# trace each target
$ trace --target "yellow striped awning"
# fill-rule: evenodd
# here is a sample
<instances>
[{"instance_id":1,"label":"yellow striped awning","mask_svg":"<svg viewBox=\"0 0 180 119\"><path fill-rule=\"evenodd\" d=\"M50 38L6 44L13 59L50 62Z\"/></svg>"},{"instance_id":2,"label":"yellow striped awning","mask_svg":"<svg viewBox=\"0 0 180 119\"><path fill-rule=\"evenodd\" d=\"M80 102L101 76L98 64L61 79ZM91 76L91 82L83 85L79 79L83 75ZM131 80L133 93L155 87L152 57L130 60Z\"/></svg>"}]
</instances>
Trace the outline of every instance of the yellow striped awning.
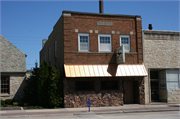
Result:
<instances>
[{"instance_id":1,"label":"yellow striped awning","mask_svg":"<svg viewBox=\"0 0 180 119\"><path fill-rule=\"evenodd\" d=\"M147 76L147 72L144 65L142 64L133 64L135 65L130 64L114 65L113 63L112 65L110 64L105 65L101 64L95 65L88 65L90 64L84 65L80 65L68 64L64 64L65 72L66 77L110 77L115 76L113 77L136 76Z\"/></svg>"}]
</instances>

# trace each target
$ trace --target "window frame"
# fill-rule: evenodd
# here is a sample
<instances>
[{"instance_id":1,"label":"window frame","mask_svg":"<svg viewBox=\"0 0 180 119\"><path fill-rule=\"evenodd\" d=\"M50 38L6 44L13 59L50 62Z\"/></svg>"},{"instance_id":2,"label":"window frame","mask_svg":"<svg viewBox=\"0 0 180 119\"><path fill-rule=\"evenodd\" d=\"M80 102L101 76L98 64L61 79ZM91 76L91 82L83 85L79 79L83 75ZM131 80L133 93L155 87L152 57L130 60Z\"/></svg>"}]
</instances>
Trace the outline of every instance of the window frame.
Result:
<instances>
[{"instance_id":1,"label":"window frame","mask_svg":"<svg viewBox=\"0 0 180 119\"><path fill-rule=\"evenodd\" d=\"M83 52L89 52L90 50L90 45L89 34L87 33L78 33L78 51ZM80 36L88 36L88 50L80 50Z\"/></svg>"},{"instance_id":2,"label":"window frame","mask_svg":"<svg viewBox=\"0 0 180 119\"><path fill-rule=\"evenodd\" d=\"M98 51L101 52L112 52L112 41L111 34L98 34ZM100 48L100 37L103 36L108 37L106 36L110 37L110 48L111 46L110 51L101 51Z\"/></svg>"},{"instance_id":3,"label":"window frame","mask_svg":"<svg viewBox=\"0 0 180 119\"><path fill-rule=\"evenodd\" d=\"M3 86L2 88L2 80L3 78L2 77L8 78L8 91L5 93L4 93L1 91L1 94L6 94L10 94L10 76L5 75L7 76L2 75L1 78L1 89L2 91Z\"/></svg>"},{"instance_id":4,"label":"window frame","mask_svg":"<svg viewBox=\"0 0 180 119\"><path fill-rule=\"evenodd\" d=\"M54 51L55 54L55 58L57 58L57 41L55 41L55 50L54 48L55 52Z\"/></svg>"},{"instance_id":5,"label":"window frame","mask_svg":"<svg viewBox=\"0 0 180 119\"><path fill-rule=\"evenodd\" d=\"M167 90L170 89L180 89L180 73L179 69L166 69L166 86ZM169 81L168 76L168 71L173 71L173 70L178 72L177 75L177 81L171 81L171 77ZM177 88L175 88L169 87L168 83L169 85L171 83L177 83Z\"/></svg>"},{"instance_id":6,"label":"window frame","mask_svg":"<svg viewBox=\"0 0 180 119\"><path fill-rule=\"evenodd\" d=\"M49 46L49 62L51 62L51 48Z\"/></svg>"},{"instance_id":7,"label":"window frame","mask_svg":"<svg viewBox=\"0 0 180 119\"><path fill-rule=\"evenodd\" d=\"M129 50L126 50L125 48L125 52L131 52L131 46L130 39L130 35L120 35L120 46L124 45L121 43L121 38L123 37L128 38L129 46Z\"/></svg>"}]
</instances>

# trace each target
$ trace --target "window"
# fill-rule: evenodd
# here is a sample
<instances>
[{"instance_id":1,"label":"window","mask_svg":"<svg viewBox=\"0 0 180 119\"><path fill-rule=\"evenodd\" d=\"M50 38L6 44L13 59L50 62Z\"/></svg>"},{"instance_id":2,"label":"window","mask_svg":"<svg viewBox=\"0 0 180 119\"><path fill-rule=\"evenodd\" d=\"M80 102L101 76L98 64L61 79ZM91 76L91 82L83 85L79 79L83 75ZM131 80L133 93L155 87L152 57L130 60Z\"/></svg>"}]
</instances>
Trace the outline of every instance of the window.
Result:
<instances>
[{"instance_id":1,"label":"window","mask_svg":"<svg viewBox=\"0 0 180 119\"><path fill-rule=\"evenodd\" d=\"M128 35L120 35L120 47L122 44L123 46L124 44L125 52L130 52L130 36Z\"/></svg>"},{"instance_id":2,"label":"window","mask_svg":"<svg viewBox=\"0 0 180 119\"><path fill-rule=\"evenodd\" d=\"M81 33L79 34L78 35L78 39L79 51L89 51L90 47L89 49L89 34L85 34Z\"/></svg>"},{"instance_id":3,"label":"window","mask_svg":"<svg viewBox=\"0 0 180 119\"><path fill-rule=\"evenodd\" d=\"M2 76L1 79L1 93L9 93L9 76Z\"/></svg>"},{"instance_id":4,"label":"window","mask_svg":"<svg viewBox=\"0 0 180 119\"><path fill-rule=\"evenodd\" d=\"M49 48L49 63L51 60L51 48Z\"/></svg>"},{"instance_id":5,"label":"window","mask_svg":"<svg viewBox=\"0 0 180 119\"><path fill-rule=\"evenodd\" d=\"M55 41L55 57L57 57L57 41Z\"/></svg>"},{"instance_id":6,"label":"window","mask_svg":"<svg viewBox=\"0 0 180 119\"><path fill-rule=\"evenodd\" d=\"M46 53L45 51L44 58L45 63L46 61Z\"/></svg>"},{"instance_id":7,"label":"window","mask_svg":"<svg viewBox=\"0 0 180 119\"><path fill-rule=\"evenodd\" d=\"M179 70L177 69L178 70L175 69L173 70L166 70L166 75L167 85L167 89L179 89L180 88L180 84L178 83L180 83L179 78Z\"/></svg>"},{"instance_id":8,"label":"window","mask_svg":"<svg viewBox=\"0 0 180 119\"><path fill-rule=\"evenodd\" d=\"M101 81L101 89L104 90L117 90L118 88L118 81Z\"/></svg>"},{"instance_id":9,"label":"window","mask_svg":"<svg viewBox=\"0 0 180 119\"><path fill-rule=\"evenodd\" d=\"M103 34L99 34L98 36L99 50L100 51L106 51L111 52L112 51L111 42L111 35Z\"/></svg>"},{"instance_id":10,"label":"window","mask_svg":"<svg viewBox=\"0 0 180 119\"><path fill-rule=\"evenodd\" d=\"M76 81L76 90L94 90L94 85L93 81Z\"/></svg>"}]
</instances>

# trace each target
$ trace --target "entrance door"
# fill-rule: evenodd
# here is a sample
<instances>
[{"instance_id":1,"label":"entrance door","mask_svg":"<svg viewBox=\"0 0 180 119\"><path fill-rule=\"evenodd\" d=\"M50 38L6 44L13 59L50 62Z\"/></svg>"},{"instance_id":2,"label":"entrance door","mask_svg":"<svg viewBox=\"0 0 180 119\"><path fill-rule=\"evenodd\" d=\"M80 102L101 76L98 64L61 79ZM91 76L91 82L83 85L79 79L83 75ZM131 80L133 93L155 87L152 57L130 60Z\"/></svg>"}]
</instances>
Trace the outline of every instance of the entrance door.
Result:
<instances>
[{"instance_id":1,"label":"entrance door","mask_svg":"<svg viewBox=\"0 0 180 119\"><path fill-rule=\"evenodd\" d=\"M124 81L124 103L127 104L134 103L134 96L133 85L133 81Z\"/></svg>"},{"instance_id":2,"label":"entrance door","mask_svg":"<svg viewBox=\"0 0 180 119\"><path fill-rule=\"evenodd\" d=\"M159 72L157 71L150 71L150 75L151 87L151 100L152 102L159 101Z\"/></svg>"}]
</instances>

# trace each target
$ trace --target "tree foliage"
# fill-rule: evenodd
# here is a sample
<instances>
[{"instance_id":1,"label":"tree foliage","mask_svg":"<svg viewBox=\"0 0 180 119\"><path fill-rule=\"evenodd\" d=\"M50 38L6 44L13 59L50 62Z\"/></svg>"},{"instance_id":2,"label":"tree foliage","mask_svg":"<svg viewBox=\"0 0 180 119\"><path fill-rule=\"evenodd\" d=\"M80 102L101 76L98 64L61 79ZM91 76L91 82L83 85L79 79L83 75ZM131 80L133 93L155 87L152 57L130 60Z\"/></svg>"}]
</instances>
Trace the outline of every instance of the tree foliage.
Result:
<instances>
[{"instance_id":1,"label":"tree foliage","mask_svg":"<svg viewBox=\"0 0 180 119\"><path fill-rule=\"evenodd\" d=\"M55 107L59 106L62 102L63 99L62 98L63 94L62 96L62 82L60 78L60 72L54 65L51 69L50 76L49 85L48 89L50 90L48 90L49 96L49 106L51 107Z\"/></svg>"},{"instance_id":2,"label":"tree foliage","mask_svg":"<svg viewBox=\"0 0 180 119\"><path fill-rule=\"evenodd\" d=\"M38 104L45 107L48 106L48 82L50 77L49 73L49 69L45 61L42 61L40 65L40 69L39 70L37 83L38 95Z\"/></svg>"},{"instance_id":3,"label":"tree foliage","mask_svg":"<svg viewBox=\"0 0 180 119\"><path fill-rule=\"evenodd\" d=\"M38 69L37 67L32 69L34 70L30 73L32 73L30 77L26 80L25 81L26 86L25 86L23 90L24 92L23 97L22 101L23 99L23 102L25 102L31 105L37 105L37 82L38 76L37 78L38 73Z\"/></svg>"}]
</instances>

